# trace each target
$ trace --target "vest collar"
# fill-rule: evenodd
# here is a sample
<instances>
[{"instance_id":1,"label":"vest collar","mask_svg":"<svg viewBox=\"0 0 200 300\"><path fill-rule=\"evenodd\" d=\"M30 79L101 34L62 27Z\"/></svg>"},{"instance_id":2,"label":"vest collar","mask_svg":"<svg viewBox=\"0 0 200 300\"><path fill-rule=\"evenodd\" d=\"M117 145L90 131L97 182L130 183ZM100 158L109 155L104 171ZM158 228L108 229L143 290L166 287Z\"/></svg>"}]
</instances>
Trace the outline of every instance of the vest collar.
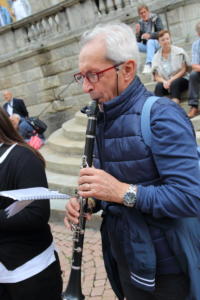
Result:
<instances>
[{"instance_id":1,"label":"vest collar","mask_svg":"<svg viewBox=\"0 0 200 300\"><path fill-rule=\"evenodd\" d=\"M104 112L106 119L111 119L115 118L120 115L125 114L126 114L129 109L134 106L135 103L140 100L141 95L143 95L146 90L145 88L138 77L136 76L135 78L125 90L118 96L103 104Z\"/></svg>"}]
</instances>

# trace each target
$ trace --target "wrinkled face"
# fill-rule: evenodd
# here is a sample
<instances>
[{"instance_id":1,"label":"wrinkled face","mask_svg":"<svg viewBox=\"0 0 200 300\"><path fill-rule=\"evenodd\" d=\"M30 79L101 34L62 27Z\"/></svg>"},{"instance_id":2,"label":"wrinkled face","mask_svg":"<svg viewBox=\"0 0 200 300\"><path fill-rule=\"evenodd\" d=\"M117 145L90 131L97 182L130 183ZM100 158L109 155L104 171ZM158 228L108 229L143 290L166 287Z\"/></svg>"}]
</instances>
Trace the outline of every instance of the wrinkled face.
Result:
<instances>
[{"instance_id":1,"label":"wrinkled face","mask_svg":"<svg viewBox=\"0 0 200 300\"><path fill-rule=\"evenodd\" d=\"M140 18L144 21L148 21L150 13L146 8L142 8L139 12L139 14Z\"/></svg>"},{"instance_id":2,"label":"wrinkled face","mask_svg":"<svg viewBox=\"0 0 200 300\"><path fill-rule=\"evenodd\" d=\"M167 33L166 33L161 37L160 36L159 41L161 48L168 48L171 44L171 39L169 34Z\"/></svg>"},{"instance_id":3,"label":"wrinkled face","mask_svg":"<svg viewBox=\"0 0 200 300\"><path fill-rule=\"evenodd\" d=\"M115 68L111 68L111 69L101 74L100 74L98 82L92 84L85 76L83 83L83 91L90 94L91 99L98 99L100 104L108 101L117 96L117 88L120 94L122 87L120 80L121 77L119 73L117 76L117 72ZM116 64L105 58L106 53L105 46L102 40L96 39L85 45L82 49L80 53L79 60L79 68L80 72L84 75L90 72L99 72L112 66Z\"/></svg>"},{"instance_id":4,"label":"wrinkled face","mask_svg":"<svg viewBox=\"0 0 200 300\"><path fill-rule=\"evenodd\" d=\"M4 100L9 102L10 101L12 100L12 93L8 91L5 91L3 94Z\"/></svg>"}]
</instances>

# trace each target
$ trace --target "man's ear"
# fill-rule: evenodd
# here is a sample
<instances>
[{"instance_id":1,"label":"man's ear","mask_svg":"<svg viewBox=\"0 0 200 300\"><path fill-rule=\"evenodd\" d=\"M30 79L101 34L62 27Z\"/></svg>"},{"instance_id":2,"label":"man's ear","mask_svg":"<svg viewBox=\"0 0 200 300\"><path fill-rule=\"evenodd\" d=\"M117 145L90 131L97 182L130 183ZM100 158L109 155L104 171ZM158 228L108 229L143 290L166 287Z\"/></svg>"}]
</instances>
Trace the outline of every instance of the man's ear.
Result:
<instances>
[{"instance_id":1,"label":"man's ear","mask_svg":"<svg viewBox=\"0 0 200 300\"><path fill-rule=\"evenodd\" d=\"M125 81L132 81L134 79L136 72L137 66L135 61L133 60L129 60L125 62L123 66L123 73Z\"/></svg>"}]
</instances>

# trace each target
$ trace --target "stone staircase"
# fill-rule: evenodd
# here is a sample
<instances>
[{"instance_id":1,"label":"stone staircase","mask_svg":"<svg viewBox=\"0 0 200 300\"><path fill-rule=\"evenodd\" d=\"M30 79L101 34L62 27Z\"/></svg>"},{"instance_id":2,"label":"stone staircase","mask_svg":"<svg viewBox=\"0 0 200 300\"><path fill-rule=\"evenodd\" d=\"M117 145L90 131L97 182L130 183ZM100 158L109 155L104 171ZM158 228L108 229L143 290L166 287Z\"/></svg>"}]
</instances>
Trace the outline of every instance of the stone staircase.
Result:
<instances>
[{"instance_id":1,"label":"stone staircase","mask_svg":"<svg viewBox=\"0 0 200 300\"><path fill-rule=\"evenodd\" d=\"M85 133L87 121L87 117L83 114L81 112L77 112L74 118L64 123L61 128L56 131L49 137L45 146L41 150L41 152L44 157L46 161L46 170L49 186L50 188L55 189L68 194L72 195L77 187L78 174L80 169L81 159L83 152L85 137ZM152 81L152 76L146 74L144 75L139 72L139 76L141 80L145 85L148 90L153 91L156 83ZM51 200L51 209L61 211L65 209L66 200ZM197 138L198 143L200 143L200 115L192 119L193 124L196 132ZM188 112L188 106L185 98L181 104L181 106ZM144 56L142 56L142 60L144 63Z\"/></svg>"},{"instance_id":2,"label":"stone staircase","mask_svg":"<svg viewBox=\"0 0 200 300\"><path fill-rule=\"evenodd\" d=\"M68 121L62 125L62 127L50 135L45 146L40 151L44 157L46 161L46 172L49 185L50 189L55 189L68 194L72 195L77 187L77 181L81 163L81 157L83 153L85 136L85 131L87 123L87 117L83 114L81 112L77 112L74 118ZM58 210L64 210L66 200L51 200L51 208Z\"/></svg>"}]
</instances>

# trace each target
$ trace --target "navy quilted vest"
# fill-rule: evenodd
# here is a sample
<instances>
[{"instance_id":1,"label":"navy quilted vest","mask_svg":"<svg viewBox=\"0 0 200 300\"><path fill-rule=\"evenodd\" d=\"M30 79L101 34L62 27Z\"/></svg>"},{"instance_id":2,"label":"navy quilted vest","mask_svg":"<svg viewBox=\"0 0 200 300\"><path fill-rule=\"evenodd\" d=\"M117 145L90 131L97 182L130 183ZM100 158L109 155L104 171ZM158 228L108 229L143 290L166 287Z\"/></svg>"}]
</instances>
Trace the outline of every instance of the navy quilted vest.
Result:
<instances>
[{"instance_id":1,"label":"navy quilted vest","mask_svg":"<svg viewBox=\"0 0 200 300\"><path fill-rule=\"evenodd\" d=\"M100 113L98 120L96 144L94 154L94 166L97 168L103 169L121 181L132 184L138 184L149 185L150 183L159 184L159 175L153 160L152 154L148 146L145 145L141 131L141 113L143 105L146 99L152 95L143 85L138 77L136 77L126 90L119 96L104 104L104 112ZM169 272L179 272L179 268L178 268L171 252L163 236L163 232L149 226L149 228L154 245L156 249L161 249L157 253L157 257L159 260L158 266L161 273ZM101 201L101 208L105 211L109 205L109 210L115 210L115 204L107 202ZM168 260L169 267L162 263L167 258Z\"/></svg>"},{"instance_id":2,"label":"navy quilted vest","mask_svg":"<svg viewBox=\"0 0 200 300\"><path fill-rule=\"evenodd\" d=\"M123 182L135 184L146 184L159 178L150 150L144 143L141 133L141 112L143 104L147 97L151 96L152 94L146 90L137 77L123 93L119 96L104 104L104 112L100 114L97 130L97 146L94 153L95 154L94 163L95 167L100 168L106 171Z\"/></svg>"}]
</instances>

